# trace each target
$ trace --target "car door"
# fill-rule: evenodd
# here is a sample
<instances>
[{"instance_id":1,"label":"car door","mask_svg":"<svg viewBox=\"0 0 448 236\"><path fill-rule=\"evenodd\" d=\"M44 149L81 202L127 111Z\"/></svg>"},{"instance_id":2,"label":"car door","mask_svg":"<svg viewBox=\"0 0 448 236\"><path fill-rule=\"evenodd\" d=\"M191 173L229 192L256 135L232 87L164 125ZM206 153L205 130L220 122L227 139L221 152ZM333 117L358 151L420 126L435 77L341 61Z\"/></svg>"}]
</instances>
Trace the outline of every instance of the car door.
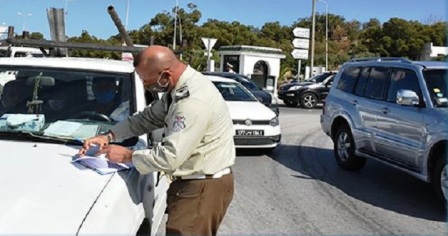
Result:
<instances>
[{"instance_id":1,"label":"car door","mask_svg":"<svg viewBox=\"0 0 448 236\"><path fill-rule=\"evenodd\" d=\"M359 146L360 151L365 153L372 154L376 152L375 145L375 136L378 132L377 127L377 117L380 112L379 108L384 102L388 70L386 67L366 67L362 69L354 94L360 95L360 97L354 101L354 103L358 109L360 120L360 130L362 131L364 139L357 141L364 144L363 146Z\"/></svg>"},{"instance_id":2,"label":"car door","mask_svg":"<svg viewBox=\"0 0 448 236\"><path fill-rule=\"evenodd\" d=\"M406 89L414 91L421 97L422 95L417 77L415 71L399 68L392 68L390 74L388 90L386 101L379 104L377 116L377 130L375 136L375 146L378 153L385 157L404 165L412 167L417 167L420 150L425 137L423 136L425 127L423 123L423 107L400 105L396 103L398 89Z\"/></svg>"}]
</instances>

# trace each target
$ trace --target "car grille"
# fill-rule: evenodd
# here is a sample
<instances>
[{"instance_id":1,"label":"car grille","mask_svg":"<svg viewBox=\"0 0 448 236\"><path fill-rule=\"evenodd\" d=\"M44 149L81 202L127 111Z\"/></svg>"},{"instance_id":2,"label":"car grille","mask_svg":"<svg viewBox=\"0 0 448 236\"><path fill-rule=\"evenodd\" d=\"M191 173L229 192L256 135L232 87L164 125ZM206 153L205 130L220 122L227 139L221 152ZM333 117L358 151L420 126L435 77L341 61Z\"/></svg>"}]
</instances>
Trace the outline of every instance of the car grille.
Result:
<instances>
[{"instance_id":1,"label":"car grille","mask_svg":"<svg viewBox=\"0 0 448 236\"><path fill-rule=\"evenodd\" d=\"M244 136L245 137L238 136L240 137L236 136L234 138L235 145L241 146L248 145L267 145L274 144L279 142L281 138L281 135L275 135L277 136L263 137L250 137Z\"/></svg>"},{"instance_id":2,"label":"car grille","mask_svg":"<svg viewBox=\"0 0 448 236\"><path fill-rule=\"evenodd\" d=\"M254 125L268 125L270 124L270 120L261 120L263 121L255 120L251 120L253 126ZM246 120L233 120L233 124L246 125Z\"/></svg>"}]
</instances>

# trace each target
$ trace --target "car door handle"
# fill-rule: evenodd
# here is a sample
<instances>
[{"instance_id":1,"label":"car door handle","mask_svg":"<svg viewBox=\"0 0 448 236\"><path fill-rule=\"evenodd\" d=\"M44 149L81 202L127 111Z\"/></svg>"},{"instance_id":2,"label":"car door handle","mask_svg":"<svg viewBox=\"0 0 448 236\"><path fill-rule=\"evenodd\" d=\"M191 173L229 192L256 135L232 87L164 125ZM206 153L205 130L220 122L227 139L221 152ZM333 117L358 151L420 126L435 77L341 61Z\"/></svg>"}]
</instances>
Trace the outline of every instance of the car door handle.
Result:
<instances>
[{"instance_id":1,"label":"car door handle","mask_svg":"<svg viewBox=\"0 0 448 236\"><path fill-rule=\"evenodd\" d=\"M357 106L358 105L358 101L357 100L353 100L352 103L352 105Z\"/></svg>"},{"instance_id":2,"label":"car door handle","mask_svg":"<svg viewBox=\"0 0 448 236\"><path fill-rule=\"evenodd\" d=\"M381 109L382 113L387 114L389 113L389 108L387 107L382 107Z\"/></svg>"}]
</instances>

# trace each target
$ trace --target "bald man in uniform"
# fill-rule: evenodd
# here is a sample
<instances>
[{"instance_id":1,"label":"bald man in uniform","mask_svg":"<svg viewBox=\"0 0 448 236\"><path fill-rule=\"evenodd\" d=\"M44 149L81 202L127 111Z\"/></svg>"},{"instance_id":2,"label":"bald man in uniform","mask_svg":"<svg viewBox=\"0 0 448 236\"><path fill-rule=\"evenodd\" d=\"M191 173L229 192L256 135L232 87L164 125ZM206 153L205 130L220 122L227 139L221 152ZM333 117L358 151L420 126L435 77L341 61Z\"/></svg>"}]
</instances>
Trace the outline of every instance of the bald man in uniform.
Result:
<instances>
[{"instance_id":1,"label":"bald man in uniform","mask_svg":"<svg viewBox=\"0 0 448 236\"><path fill-rule=\"evenodd\" d=\"M166 225L166 235L216 235L221 222L233 197L234 187L234 178L230 168L234 165L235 157L235 148L233 138L233 125L226 103L213 83L199 72L181 62L169 48L154 45L147 48L138 54L134 62L134 66L146 89L161 92L166 92L163 97L141 112L113 126L109 132L86 140L79 154L83 155L91 144L102 145L99 154L105 153L107 158L117 163L132 161L138 171L144 175L154 171L162 171L171 176L173 180L168 190L167 208L168 218ZM109 145L110 142L144 134L164 126L165 136L159 144L152 149L142 150L132 150L116 145Z\"/></svg>"}]
</instances>

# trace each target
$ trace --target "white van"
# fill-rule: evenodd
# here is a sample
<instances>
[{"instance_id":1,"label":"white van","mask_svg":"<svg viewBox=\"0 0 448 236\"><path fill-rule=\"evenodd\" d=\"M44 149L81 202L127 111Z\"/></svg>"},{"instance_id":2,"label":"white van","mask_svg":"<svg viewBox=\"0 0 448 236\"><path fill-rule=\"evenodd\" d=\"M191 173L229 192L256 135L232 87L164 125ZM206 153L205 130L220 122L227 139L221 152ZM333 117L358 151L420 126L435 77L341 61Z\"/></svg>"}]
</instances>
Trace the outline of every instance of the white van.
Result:
<instances>
[{"instance_id":1,"label":"white van","mask_svg":"<svg viewBox=\"0 0 448 236\"><path fill-rule=\"evenodd\" d=\"M0 46L0 57L44 57L44 53L38 48L26 47L6 46Z\"/></svg>"}]
</instances>

